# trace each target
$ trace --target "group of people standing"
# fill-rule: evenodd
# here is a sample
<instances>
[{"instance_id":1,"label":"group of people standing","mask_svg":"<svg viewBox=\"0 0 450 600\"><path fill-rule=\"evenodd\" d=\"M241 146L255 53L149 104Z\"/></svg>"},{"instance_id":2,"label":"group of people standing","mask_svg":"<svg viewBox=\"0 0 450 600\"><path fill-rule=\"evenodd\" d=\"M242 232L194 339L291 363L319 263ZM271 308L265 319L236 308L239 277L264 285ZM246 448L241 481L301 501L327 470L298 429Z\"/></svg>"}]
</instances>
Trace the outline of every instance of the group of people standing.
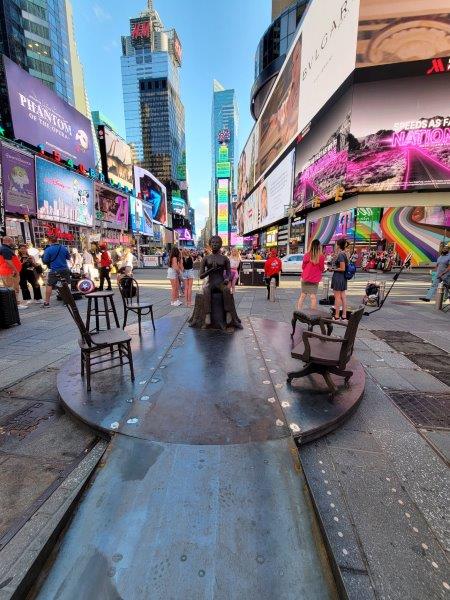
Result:
<instances>
[{"instance_id":1,"label":"group of people standing","mask_svg":"<svg viewBox=\"0 0 450 600\"><path fill-rule=\"evenodd\" d=\"M179 299L181 284L184 283L184 289L185 303L187 307L192 306L192 289L194 277L194 261L190 251L186 249L181 250L175 246L171 250L169 257L169 262L167 276L171 284L171 306L179 306L183 304Z\"/></svg>"}]
</instances>

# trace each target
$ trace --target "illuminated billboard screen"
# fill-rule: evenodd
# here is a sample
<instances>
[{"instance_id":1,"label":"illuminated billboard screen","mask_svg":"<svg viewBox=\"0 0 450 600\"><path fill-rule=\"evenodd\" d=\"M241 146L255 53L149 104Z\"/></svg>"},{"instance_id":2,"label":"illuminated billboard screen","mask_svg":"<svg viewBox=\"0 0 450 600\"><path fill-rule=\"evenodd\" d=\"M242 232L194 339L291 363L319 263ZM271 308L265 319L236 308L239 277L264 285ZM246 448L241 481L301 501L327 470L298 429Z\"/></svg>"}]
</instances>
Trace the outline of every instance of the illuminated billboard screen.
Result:
<instances>
[{"instance_id":1,"label":"illuminated billboard screen","mask_svg":"<svg viewBox=\"0 0 450 600\"><path fill-rule=\"evenodd\" d=\"M98 133L101 151L104 151L104 158L106 162L106 170L105 174L112 182L129 188L133 188L133 174L132 153L130 145L122 138L109 128L103 125L98 125Z\"/></svg>"},{"instance_id":2,"label":"illuminated billboard screen","mask_svg":"<svg viewBox=\"0 0 450 600\"><path fill-rule=\"evenodd\" d=\"M348 191L363 192L430 190L450 188L450 132L449 99L450 73L433 77L411 77L355 85L349 142L349 159L347 168L346 187ZM386 102L386 97L396 101Z\"/></svg>"},{"instance_id":3,"label":"illuminated billboard screen","mask_svg":"<svg viewBox=\"0 0 450 600\"><path fill-rule=\"evenodd\" d=\"M82 114L63 100L54 92L41 82L4 56L4 63L15 139L23 140L36 147L42 145L47 152L57 151L63 159L71 159L76 164L82 164L88 168L95 168L95 158L91 122Z\"/></svg>"},{"instance_id":4,"label":"illuminated billboard screen","mask_svg":"<svg viewBox=\"0 0 450 600\"><path fill-rule=\"evenodd\" d=\"M128 217L129 209L128 197L115 190L103 185L96 181L94 185L95 193L95 204L97 220L102 223L104 227L124 230L128 230Z\"/></svg>"},{"instance_id":5,"label":"illuminated billboard screen","mask_svg":"<svg viewBox=\"0 0 450 600\"><path fill-rule=\"evenodd\" d=\"M161 182L148 171L140 167L134 166L134 173L135 189L138 195L140 194L142 198L148 200L152 206L152 218L167 227L168 225L167 198L166 188Z\"/></svg>"},{"instance_id":6,"label":"illuminated billboard screen","mask_svg":"<svg viewBox=\"0 0 450 600\"><path fill-rule=\"evenodd\" d=\"M94 186L93 181L87 178L54 163L41 158L36 158L36 171L37 215L39 219L48 220L64 223L87 226L93 226L94 202Z\"/></svg>"},{"instance_id":7,"label":"illuminated billboard screen","mask_svg":"<svg viewBox=\"0 0 450 600\"><path fill-rule=\"evenodd\" d=\"M388 0L360 0L360 11L357 50L357 67L364 67L395 63L402 63L436 57L449 56L450 52L448 40L449 32L450 14L448 2L424 0L396 0L392 2Z\"/></svg>"},{"instance_id":8,"label":"illuminated billboard screen","mask_svg":"<svg viewBox=\"0 0 450 600\"><path fill-rule=\"evenodd\" d=\"M129 198L130 216L130 223L132 232L136 234L141 234L151 236L153 236L152 206L148 201L144 201L131 195Z\"/></svg>"},{"instance_id":9,"label":"illuminated billboard screen","mask_svg":"<svg viewBox=\"0 0 450 600\"><path fill-rule=\"evenodd\" d=\"M283 218L292 194L293 170L294 151L291 151L266 179L262 182L244 203L243 208L243 230L245 234L257 229L267 226ZM237 219L239 224L241 217L238 210Z\"/></svg>"},{"instance_id":10,"label":"illuminated billboard screen","mask_svg":"<svg viewBox=\"0 0 450 600\"><path fill-rule=\"evenodd\" d=\"M229 242L229 195L228 180L218 180L217 199L217 233L222 239L224 246L228 246Z\"/></svg>"},{"instance_id":11,"label":"illuminated billboard screen","mask_svg":"<svg viewBox=\"0 0 450 600\"><path fill-rule=\"evenodd\" d=\"M1 158L0 162L1 166L3 185L3 197L5 209L9 212L35 216L36 212L35 166L33 156L18 151L5 144L0 144Z\"/></svg>"},{"instance_id":12,"label":"illuminated billboard screen","mask_svg":"<svg viewBox=\"0 0 450 600\"><path fill-rule=\"evenodd\" d=\"M238 167L238 191L237 189L238 203L245 199L254 186L256 181L256 163L258 154L259 134L259 126L255 125L252 131L244 149L241 155Z\"/></svg>"},{"instance_id":13,"label":"illuminated billboard screen","mask_svg":"<svg viewBox=\"0 0 450 600\"><path fill-rule=\"evenodd\" d=\"M228 160L224 162L217 162L216 165L216 177L219 178L230 178L231 176L231 164Z\"/></svg>"}]
</instances>

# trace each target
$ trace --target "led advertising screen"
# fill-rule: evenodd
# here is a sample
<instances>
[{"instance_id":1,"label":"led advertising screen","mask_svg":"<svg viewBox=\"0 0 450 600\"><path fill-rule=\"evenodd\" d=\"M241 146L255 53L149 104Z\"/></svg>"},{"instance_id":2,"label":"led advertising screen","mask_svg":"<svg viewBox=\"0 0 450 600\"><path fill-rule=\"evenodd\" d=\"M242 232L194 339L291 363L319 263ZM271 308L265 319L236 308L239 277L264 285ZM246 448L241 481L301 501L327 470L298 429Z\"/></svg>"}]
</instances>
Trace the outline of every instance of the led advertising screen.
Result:
<instances>
[{"instance_id":1,"label":"led advertising screen","mask_svg":"<svg viewBox=\"0 0 450 600\"><path fill-rule=\"evenodd\" d=\"M364 67L395 63L403 63L437 57L448 57L450 53L448 38L449 34L450 13L448 0L394 0L360 0L360 12L357 49L357 67Z\"/></svg>"},{"instance_id":2,"label":"led advertising screen","mask_svg":"<svg viewBox=\"0 0 450 600\"><path fill-rule=\"evenodd\" d=\"M148 171L140 167L134 166L134 173L135 189L138 195L141 194L143 199L147 199L152 204L152 215L153 219L168 227L167 195L165 186L155 177Z\"/></svg>"},{"instance_id":3,"label":"led advertising screen","mask_svg":"<svg viewBox=\"0 0 450 600\"><path fill-rule=\"evenodd\" d=\"M94 202L94 185L92 180L42 158L36 158L36 173L37 215L39 219L85 226L93 226Z\"/></svg>"},{"instance_id":4,"label":"led advertising screen","mask_svg":"<svg viewBox=\"0 0 450 600\"><path fill-rule=\"evenodd\" d=\"M229 240L229 193L228 180L218 180L217 199L217 233L222 239L224 246L228 246Z\"/></svg>"},{"instance_id":5,"label":"led advertising screen","mask_svg":"<svg viewBox=\"0 0 450 600\"><path fill-rule=\"evenodd\" d=\"M98 221L102 223L104 227L124 230L128 230L128 221L129 205L128 197L95 181L94 187L95 193L95 199L96 217Z\"/></svg>"},{"instance_id":6,"label":"led advertising screen","mask_svg":"<svg viewBox=\"0 0 450 600\"><path fill-rule=\"evenodd\" d=\"M12 213L17 213L25 215L36 215L36 197L34 157L23 153L5 144L1 144L1 156L3 187L3 198L6 210Z\"/></svg>"},{"instance_id":7,"label":"led advertising screen","mask_svg":"<svg viewBox=\"0 0 450 600\"><path fill-rule=\"evenodd\" d=\"M44 149L49 152L58 151L63 159L72 159L75 164L82 164L88 168L95 168L95 155L90 121L83 115L64 101L54 92L45 85L7 58L3 57L4 61L14 134L15 138L22 140L36 146L43 145Z\"/></svg>"},{"instance_id":8,"label":"led advertising screen","mask_svg":"<svg viewBox=\"0 0 450 600\"><path fill-rule=\"evenodd\" d=\"M298 211L310 208L314 199L317 206L335 195L336 189L344 184L348 157L348 135L350 127L352 92L348 91L333 106L318 122L313 124L309 132L296 147L295 176L293 200L293 205Z\"/></svg>"},{"instance_id":9,"label":"led advertising screen","mask_svg":"<svg viewBox=\"0 0 450 600\"><path fill-rule=\"evenodd\" d=\"M355 87L349 141L349 157L346 188L350 191L365 192L428 190L445 189L450 187L450 93L450 73L428 77L415 77L360 84ZM396 101L385 102L387 97Z\"/></svg>"},{"instance_id":10,"label":"led advertising screen","mask_svg":"<svg viewBox=\"0 0 450 600\"><path fill-rule=\"evenodd\" d=\"M2 176L2 172L1 155L0 156L0 236L4 236L6 232L5 213L3 194Z\"/></svg>"},{"instance_id":11,"label":"led advertising screen","mask_svg":"<svg viewBox=\"0 0 450 600\"><path fill-rule=\"evenodd\" d=\"M259 133L259 126L255 125L252 131L244 149L240 157L238 168L238 187L237 192L238 198L238 202L240 202L246 198L253 188L256 182L256 164L258 155Z\"/></svg>"},{"instance_id":12,"label":"led advertising screen","mask_svg":"<svg viewBox=\"0 0 450 600\"><path fill-rule=\"evenodd\" d=\"M172 192L172 211L176 214L183 215L181 216L186 216L186 203L184 199L180 196L176 195L175 196L176 192Z\"/></svg>"},{"instance_id":13,"label":"led advertising screen","mask_svg":"<svg viewBox=\"0 0 450 600\"><path fill-rule=\"evenodd\" d=\"M139 234L153 236L152 210L152 206L148 201L144 201L131 195L129 198L130 220L131 229L134 234Z\"/></svg>"},{"instance_id":14,"label":"led advertising screen","mask_svg":"<svg viewBox=\"0 0 450 600\"><path fill-rule=\"evenodd\" d=\"M276 168L256 189L244 203L243 215L244 223L244 233L246 234L254 230L271 224L283 218L289 203L292 193L294 151L291 151Z\"/></svg>"},{"instance_id":15,"label":"led advertising screen","mask_svg":"<svg viewBox=\"0 0 450 600\"><path fill-rule=\"evenodd\" d=\"M193 238L191 233L189 229L185 228L176 228L175 230L178 234L179 240L182 241L193 241Z\"/></svg>"},{"instance_id":16,"label":"led advertising screen","mask_svg":"<svg viewBox=\"0 0 450 600\"><path fill-rule=\"evenodd\" d=\"M105 175L114 183L131 188L133 187L133 175L132 152L130 145L122 138L109 128L103 125L98 125L98 133L101 149L104 144L104 154L106 161L106 171Z\"/></svg>"}]
</instances>

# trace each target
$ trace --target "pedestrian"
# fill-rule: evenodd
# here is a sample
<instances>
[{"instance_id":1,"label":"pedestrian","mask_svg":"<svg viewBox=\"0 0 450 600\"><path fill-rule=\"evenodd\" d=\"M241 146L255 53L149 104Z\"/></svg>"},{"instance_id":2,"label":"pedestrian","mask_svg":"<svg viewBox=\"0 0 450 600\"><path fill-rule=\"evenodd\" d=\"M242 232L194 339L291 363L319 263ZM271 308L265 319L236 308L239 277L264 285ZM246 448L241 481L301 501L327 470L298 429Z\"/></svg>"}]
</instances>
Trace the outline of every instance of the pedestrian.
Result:
<instances>
[{"instance_id":1,"label":"pedestrian","mask_svg":"<svg viewBox=\"0 0 450 600\"><path fill-rule=\"evenodd\" d=\"M12 288L15 292L17 303L19 309L24 309L29 308L25 302L20 302L19 296L20 286L20 274L22 267L21 261L15 254L14 242L12 238L7 235L0 246L0 278L2 285L8 288Z\"/></svg>"},{"instance_id":2,"label":"pedestrian","mask_svg":"<svg viewBox=\"0 0 450 600\"><path fill-rule=\"evenodd\" d=\"M347 240L344 238L338 240L337 244L336 257L333 263L331 270L333 273L331 284L331 288L334 292L335 300L334 315L333 319L337 320L341 318L345 320L347 317L347 300L346 295L347 285L347 281L345 274L348 264L348 258L345 251L347 246ZM342 307L342 317L340 317L340 310Z\"/></svg>"},{"instance_id":3,"label":"pedestrian","mask_svg":"<svg viewBox=\"0 0 450 600\"><path fill-rule=\"evenodd\" d=\"M44 308L48 308L50 306L50 302L52 291L60 279L64 279L70 286L71 275L68 263L70 260L70 255L66 246L59 244L57 236L49 236L50 245L46 247L43 256L43 262L48 266L49 270L47 274L47 280L46 284Z\"/></svg>"},{"instance_id":4,"label":"pedestrian","mask_svg":"<svg viewBox=\"0 0 450 600\"><path fill-rule=\"evenodd\" d=\"M96 270L94 262L94 258L91 252L86 248L84 248L82 256L82 268L83 276L92 280L93 282L96 277Z\"/></svg>"},{"instance_id":5,"label":"pedestrian","mask_svg":"<svg viewBox=\"0 0 450 600\"><path fill-rule=\"evenodd\" d=\"M239 274L241 265L241 256L238 248L234 247L231 251L230 259L231 277L230 284L230 288L231 294L234 294L236 284L239 278Z\"/></svg>"},{"instance_id":6,"label":"pedestrian","mask_svg":"<svg viewBox=\"0 0 450 600\"><path fill-rule=\"evenodd\" d=\"M437 259L435 275L431 286L424 297L418 298L425 302L429 302L435 298L438 286L442 281L448 285L450 282L450 241L446 244L441 246L440 255Z\"/></svg>"},{"instance_id":7,"label":"pedestrian","mask_svg":"<svg viewBox=\"0 0 450 600\"><path fill-rule=\"evenodd\" d=\"M179 306L183 303L178 300L179 290L179 276L182 270L182 264L180 252L178 248L175 245L170 252L169 261L169 265L167 273L167 277L170 281L171 285L171 306Z\"/></svg>"},{"instance_id":8,"label":"pedestrian","mask_svg":"<svg viewBox=\"0 0 450 600\"><path fill-rule=\"evenodd\" d=\"M274 247L270 253L269 257L266 261L264 267L264 271L267 288L267 300L271 299L270 298L270 284L272 279L274 279L278 288L279 284L279 275L281 271L282 267L282 263L277 255L277 251Z\"/></svg>"},{"instance_id":9,"label":"pedestrian","mask_svg":"<svg viewBox=\"0 0 450 600\"><path fill-rule=\"evenodd\" d=\"M71 257L70 262L72 274L73 273L77 275L81 275L82 268L83 262L83 258L76 247L73 247L70 252Z\"/></svg>"},{"instance_id":10,"label":"pedestrian","mask_svg":"<svg viewBox=\"0 0 450 600\"><path fill-rule=\"evenodd\" d=\"M311 309L317 309L317 297L318 287L323 275L325 264L325 257L319 240L315 239L311 242L309 251L304 255L302 264L301 285L301 293L298 302L297 309L302 311L303 303L308 295L310 298Z\"/></svg>"},{"instance_id":11,"label":"pedestrian","mask_svg":"<svg viewBox=\"0 0 450 600\"><path fill-rule=\"evenodd\" d=\"M125 247L122 254L121 261L121 267L126 269L125 270L125 274L130 277L134 276L133 275L133 271L134 261L135 259L129 247Z\"/></svg>"},{"instance_id":12,"label":"pedestrian","mask_svg":"<svg viewBox=\"0 0 450 600\"><path fill-rule=\"evenodd\" d=\"M22 267L20 273L20 286L22 293L22 297L24 301L31 301L31 295L28 286L30 284L33 290L33 298L35 303L42 303L42 295L38 279L39 279L36 269L36 263L34 258L30 256L27 244L20 244L18 257L22 264Z\"/></svg>"},{"instance_id":13,"label":"pedestrian","mask_svg":"<svg viewBox=\"0 0 450 600\"><path fill-rule=\"evenodd\" d=\"M99 291L103 291L104 285L105 279L108 285L107 290L111 292L112 288L110 276L110 271L112 263L111 255L108 250L106 242L102 242L99 246L101 252L100 259L100 267L99 271L100 275Z\"/></svg>"},{"instance_id":14,"label":"pedestrian","mask_svg":"<svg viewBox=\"0 0 450 600\"><path fill-rule=\"evenodd\" d=\"M182 275L184 282L184 289L186 306L188 307L192 306L192 291L194 276L194 264L193 259L190 252L186 249L182 250L183 264L183 270Z\"/></svg>"}]
</instances>

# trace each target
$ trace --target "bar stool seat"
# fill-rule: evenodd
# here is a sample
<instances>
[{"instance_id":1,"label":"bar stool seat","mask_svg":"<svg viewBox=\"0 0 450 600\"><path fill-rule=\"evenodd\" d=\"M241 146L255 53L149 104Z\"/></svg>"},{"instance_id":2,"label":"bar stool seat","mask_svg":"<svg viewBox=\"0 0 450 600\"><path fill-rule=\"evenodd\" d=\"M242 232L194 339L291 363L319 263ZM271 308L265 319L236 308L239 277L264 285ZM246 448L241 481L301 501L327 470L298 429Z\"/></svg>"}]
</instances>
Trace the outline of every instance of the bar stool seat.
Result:
<instances>
[{"instance_id":1,"label":"bar stool seat","mask_svg":"<svg viewBox=\"0 0 450 600\"><path fill-rule=\"evenodd\" d=\"M111 321L110 314L113 314L115 325L118 329L120 326L114 302L114 291L97 291L86 295L88 302L86 321L86 329L90 332L97 333L101 331L100 326L100 318L103 317L106 322L106 329L111 330ZM95 329L90 329L91 316L95 318ZM103 308L100 308L99 301L103 303Z\"/></svg>"}]
</instances>

